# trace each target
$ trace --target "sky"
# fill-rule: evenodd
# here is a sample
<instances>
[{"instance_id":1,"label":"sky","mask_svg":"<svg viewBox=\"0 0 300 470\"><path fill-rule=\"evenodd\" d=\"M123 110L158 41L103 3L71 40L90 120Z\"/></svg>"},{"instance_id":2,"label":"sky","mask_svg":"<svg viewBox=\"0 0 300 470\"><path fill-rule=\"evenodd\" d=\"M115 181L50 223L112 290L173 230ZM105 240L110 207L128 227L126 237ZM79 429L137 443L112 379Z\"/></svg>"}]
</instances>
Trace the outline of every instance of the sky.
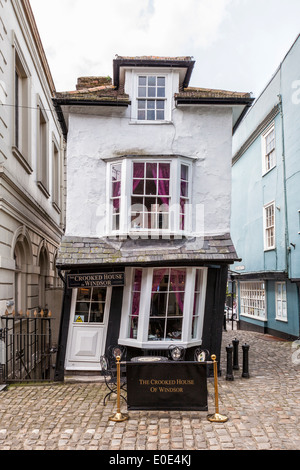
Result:
<instances>
[{"instance_id":1,"label":"sky","mask_svg":"<svg viewBox=\"0 0 300 470\"><path fill-rule=\"evenodd\" d=\"M254 97L258 97L273 75L300 32L300 0L99 0L53 0L46 2L39 0L30 0L31 5L54 80L57 91L68 91L75 90L78 76L113 76L113 59L117 56L192 56L196 62L189 86L232 90L230 91L252 92Z\"/></svg>"}]
</instances>

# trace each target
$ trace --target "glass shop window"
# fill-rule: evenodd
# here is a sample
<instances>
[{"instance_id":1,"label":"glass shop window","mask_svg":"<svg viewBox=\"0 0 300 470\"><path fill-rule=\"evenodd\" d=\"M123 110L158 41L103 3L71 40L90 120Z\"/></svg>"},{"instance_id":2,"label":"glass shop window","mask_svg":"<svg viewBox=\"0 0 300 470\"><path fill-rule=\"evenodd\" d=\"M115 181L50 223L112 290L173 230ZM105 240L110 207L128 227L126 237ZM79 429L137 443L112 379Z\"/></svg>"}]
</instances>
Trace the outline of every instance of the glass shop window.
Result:
<instances>
[{"instance_id":1,"label":"glass shop window","mask_svg":"<svg viewBox=\"0 0 300 470\"><path fill-rule=\"evenodd\" d=\"M140 309L141 286L142 280L142 269L136 269L134 273L134 277L131 298L131 309L129 325L129 338L136 339L137 337L138 326Z\"/></svg>"},{"instance_id":2,"label":"glass shop window","mask_svg":"<svg viewBox=\"0 0 300 470\"><path fill-rule=\"evenodd\" d=\"M74 321L76 323L104 323L104 314L107 288L78 288Z\"/></svg>"},{"instance_id":3,"label":"glass shop window","mask_svg":"<svg viewBox=\"0 0 300 470\"><path fill-rule=\"evenodd\" d=\"M153 278L151 298L151 303L148 334L148 341L161 341L165 340L174 341L182 339L183 314L186 276L186 269L156 269L153 273Z\"/></svg>"}]
</instances>

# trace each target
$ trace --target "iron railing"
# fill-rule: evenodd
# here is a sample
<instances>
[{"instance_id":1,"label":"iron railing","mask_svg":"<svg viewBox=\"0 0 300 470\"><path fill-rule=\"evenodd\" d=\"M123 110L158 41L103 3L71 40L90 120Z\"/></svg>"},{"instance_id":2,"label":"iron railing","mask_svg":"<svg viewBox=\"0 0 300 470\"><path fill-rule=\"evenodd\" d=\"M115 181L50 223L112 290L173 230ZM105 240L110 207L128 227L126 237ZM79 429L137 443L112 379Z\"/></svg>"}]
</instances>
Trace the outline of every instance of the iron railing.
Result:
<instances>
[{"instance_id":1,"label":"iron railing","mask_svg":"<svg viewBox=\"0 0 300 470\"><path fill-rule=\"evenodd\" d=\"M35 313L31 315L28 311L26 315L19 314L11 315L6 315L1 317L0 339L0 383L6 383L30 381L40 381L51 380L54 370L52 363L53 359L52 336L51 325L52 317L45 316Z\"/></svg>"}]
</instances>

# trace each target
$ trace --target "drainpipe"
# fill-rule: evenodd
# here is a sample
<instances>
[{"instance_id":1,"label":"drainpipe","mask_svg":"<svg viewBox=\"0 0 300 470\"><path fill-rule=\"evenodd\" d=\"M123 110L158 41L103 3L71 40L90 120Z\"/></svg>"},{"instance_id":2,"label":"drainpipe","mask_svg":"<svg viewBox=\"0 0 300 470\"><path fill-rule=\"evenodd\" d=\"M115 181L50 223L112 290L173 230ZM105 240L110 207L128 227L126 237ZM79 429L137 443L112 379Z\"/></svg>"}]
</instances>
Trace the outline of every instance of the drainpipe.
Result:
<instances>
[{"instance_id":1,"label":"drainpipe","mask_svg":"<svg viewBox=\"0 0 300 470\"><path fill-rule=\"evenodd\" d=\"M278 95L279 100L279 104L281 119L282 143L282 154L283 176L283 184L284 206L285 228L285 247L286 269L288 277L290 279L290 258L289 260L290 252L289 239L288 220L287 203L286 180L286 173L285 150L285 146L284 123L283 107L282 98L282 94Z\"/></svg>"}]
</instances>

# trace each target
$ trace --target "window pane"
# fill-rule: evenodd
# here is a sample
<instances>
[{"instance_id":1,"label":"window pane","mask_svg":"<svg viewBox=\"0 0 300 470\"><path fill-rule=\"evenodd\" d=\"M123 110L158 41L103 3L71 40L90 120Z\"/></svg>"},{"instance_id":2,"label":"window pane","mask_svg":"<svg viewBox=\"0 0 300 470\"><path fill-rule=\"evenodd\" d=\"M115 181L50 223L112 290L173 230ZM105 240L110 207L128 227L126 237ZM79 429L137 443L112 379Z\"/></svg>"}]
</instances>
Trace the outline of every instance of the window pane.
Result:
<instances>
[{"instance_id":1,"label":"window pane","mask_svg":"<svg viewBox=\"0 0 300 470\"><path fill-rule=\"evenodd\" d=\"M153 277L152 292L166 291L168 288L168 269L156 269L155 271L154 269Z\"/></svg>"},{"instance_id":2,"label":"window pane","mask_svg":"<svg viewBox=\"0 0 300 470\"><path fill-rule=\"evenodd\" d=\"M149 212L156 212L157 205L156 202L156 198L145 198L145 209Z\"/></svg>"},{"instance_id":3,"label":"window pane","mask_svg":"<svg viewBox=\"0 0 300 470\"><path fill-rule=\"evenodd\" d=\"M146 86L147 82L147 80L145 76L140 76L139 79L139 86Z\"/></svg>"},{"instance_id":4,"label":"window pane","mask_svg":"<svg viewBox=\"0 0 300 470\"><path fill-rule=\"evenodd\" d=\"M146 180L146 195L156 195L157 193L157 187L156 180Z\"/></svg>"},{"instance_id":5,"label":"window pane","mask_svg":"<svg viewBox=\"0 0 300 470\"><path fill-rule=\"evenodd\" d=\"M148 110L155 110L155 101L153 100L148 100L147 105Z\"/></svg>"},{"instance_id":6,"label":"window pane","mask_svg":"<svg viewBox=\"0 0 300 470\"><path fill-rule=\"evenodd\" d=\"M144 176L144 163L134 163L133 166L133 177L136 178L143 178Z\"/></svg>"},{"instance_id":7,"label":"window pane","mask_svg":"<svg viewBox=\"0 0 300 470\"><path fill-rule=\"evenodd\" d=\"M157 176L157 163L147 163L146 168L146 178L154 178L154 180Z\"/></svg>"},{"instance_id":8,"label":"window pane","mask_svg":"<svg viewBox=\"0 0 300 470\"><path fill-rule=\"evenodd\" d=\"M77 300L77 301L88 300L89 302L91 294L90 289L86 289L82 288L83 289L78 289Z\"/></svg>"},{"instance_id":9,"label":"window pane","mask_svg":"<svg viewBox=\"0 0 300 470\"><path fill-rule=\"evenodd\" d=\"M160 100L156 102L156 106L157 110L164 110L165 108L165 102Z\"/></svg>"},{"instance_id":10,"label":"window pane","mask_svg":"<svg viewBox=\"0 0 300 470\"><path fill-rule=\"evenodd\" d=\"M133 193L136 194L144 194L144 180L133 180Z\"/></svg>"},{"instance_id":11,"label":"window pane","mask_svg":"<svg viewBox=\"0 0 300 470\"><path fill-rule=\"evenodd\" d=\"M184 197L188 197L188 183L184 181L182 181L181 184L181 196Z\"/></svg>"},{"instance_id":12,"label":"window pane","mask_svg":"<svg viewBox=\"0 0 300 470\"><path fill-rule=\"evenodd\" d=\"M148 90L148 97L152 98L155 97L156 97L156 88L154 87L149 87Z\"/></svg>"},{"instance_id":13,"label":"window pane","mask_svg":"<svg viewBox=\"0 0 300 470\"><path fill-rule=\"evenodd\" d=\"M170 179L170 164L168 163L160 163L159 166L159 177L165 179Z\"/></svg>"},{"instance_id":14,"label":"window pane","mask_svg":"<svg viewBox=\"0 0 300 470\"><path fill-rule=\"evenodd\" d=\"M155 120L155 112L154 110L152 111L148 111L147 114L147 120Z\"/></svg>"},{"instance_id":15,"label":"window pane","mask_svg":"<svg viewBox=\"0 0 300 470\"><path fill-rule=\"evenodd\" d=\"M181 165L181 179L185 181L189 180L188 179L188 166L184 165Z\"/></svg>"},{"instance_id":16,"label":"window pane","mask_svg":"<svg viewBox=\"0 0 300 470\"><path fill-rule=\"evenodd\" d=\"M134 278L133 280L132 291L131 312L129 326L129 338L137 339L138 323L140 307L141 285L142 281L142 269L136 269L134 273Z\"/></svg>"},{"instance_id":17,"label":"window pane","mask_svg":"<svg viewBox=\"0 0 300 470\"><path fill-rule=\"evenodd\" d=\"M164 111L157 111L157 115L156 113L157 120L164 120L165 118L165 116Z\"/></svg>"},{"instance_id":18,"label":"window pane","mask_svg":"<svg viewBox=\"0 0 300 470\"><path fill-rule=\"evenodd\" d=\"M138 120L146 120L146 115L145 111L138 111Z\"/></svg>"},{"instance_id":19,"label":"window pane","mask_svg":"<svg viewBox=\"0 0 300 470\"><path fill-rule=\"evenodd\" d=\"M103 323L104 319L105 305L107 288L99 288L87 289L81 288L83 289L78 289L77 298L74 322L91 323Z\"/></svg>"},{"instance_id":20,"label":"window pane","mask_svg":"<svg viewBox=\"0 0 300 470\"><path fill-rule=\"evenodd\" d=\"M148 79L148 85L149 87L154 86L155 88L156 84L156 77L154 76L149 76Z\"/></svg>"},{"instance_id":21,"label":"window pane","mask_svg":"<svg viewBox=\"0 0 300 470\"><path fill-rule=\"evenodd\" d=\"M164 98L165 96L165 88L159 87L161 88L157 88L157 97L160 98Z\"/></svg>"},{"instance_id":22,"label":"window pane","mask_svg":"<svg viewBox=\"0 0 300 470\"><path fill-rule=\"evenodd\" d=\"M177 340L181 340L182 336L182 318L178 318L180 319L168 319L167 321L166 338L168 339Z\"/></svg>"},{"instance_id":23,"label":"window pane","mask_svg":"<svg viewBox=\"0 0 300 470\"><path fill-rule=\"evenodd\" d=\"M97 302L105 302L106 298L106 288L94 288L92 294L92 301Z\"/></svg>"},{"instance_id":24,"label":"window pane","mask_svg":"<svg viewBox=\"0 0 300 470\"><path fill-rule=\"evenodd\" d=\"M113 182L112 189L112 197L119 197L121 194L121 182L119 181L114 183Z\"/></svg>"},{"instance_id":25,"label":"window pane","mask_svg":"<svg viewBox=\"0 0 300 470\"><path fill-rule=\"evenodd\" d=\"M160 86L165 87L165 77L158 77L157 80L157 86L162 87Z\"/></svg>"},{"instance_id":26,"label":"window pane","mask_svg":"<svg viewBox=\"0 0 300 470\"><path fill-rule=\"evenodd\" d=\"M138 108L139 110L143 110L146 109L146 100L138 100Z\"/></svg>"},{"instance_id":27,"label":"window pane","mask_svg":"<svg viewBox=\"0 0 300 470\"><path fill-rule=\"evenodd\" d=\"M167 312L168 316L183 316L183 312L184 292L180 292L176 293L169 293L168 311Z\"/></svg>"},{"instance_id":28,"label":"window pane","mask_svg":"<svg viewBox=\"0 0 300 470\"><path fill-rule=\"evenodd\" d=\"M139 87L138 90L138 97L146 97L147 95L147 88L145 87Z\"/></svg>"},{"instance_id":29,"label":"window pane","mask_svg":"<svg viewBox=\"0 0 300 470\"><path fill-rule=\"evenodd\" d=\"M161 292L159 293L154 293L152 296L150 314L150 316L154 317L159 316L165 316L166 314L166 309L167 305L168 295L169 294Z\"/></svg>"},{"instance_id":30,"label":"window pane","mask_svg":"<svg viewBox=\"0 0 300 470\"><path fill-rule=\"evenodd\" d=\"M104 305L106 304L100 303L92 303L91 306L90 319L90 323L103 323L104 317Z\"/></svg>"},{"instance_id":31,"label":"window pane","mask_svg":"<svg viewBox=\"0 0 300 470\"><path fill-rule=\"evenodd\" d=\"M164 338L165 324L165 319L150 318L149 325L148 340L152 341L159 340L163 340Z\"/></svg>"}]
</instances>

